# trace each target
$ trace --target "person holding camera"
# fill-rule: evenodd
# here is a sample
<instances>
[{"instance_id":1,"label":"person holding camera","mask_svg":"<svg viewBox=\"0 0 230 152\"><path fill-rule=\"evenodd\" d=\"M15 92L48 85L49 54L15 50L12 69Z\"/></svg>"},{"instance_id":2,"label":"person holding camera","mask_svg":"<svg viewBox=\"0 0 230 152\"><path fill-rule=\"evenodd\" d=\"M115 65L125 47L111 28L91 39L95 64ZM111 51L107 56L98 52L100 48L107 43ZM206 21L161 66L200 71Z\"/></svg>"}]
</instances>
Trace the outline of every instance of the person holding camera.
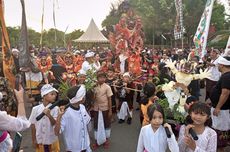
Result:
<instances>
[{"instance_id":1,"label":"person holding camera","mask_svg":"<svg viewBox=\"0 0 230 152\"><path fill-rule=\"evenodd\" d=\"M18 106L17 117L12 116L6 113L8 112L4 111L0 111L0 152L10 151L13 147L13 143L8 132L6 131L22 131L30 127L30 122L27 120L25 111L24 98L23 99L24 91L21 85L19 91L18 91L15 89L14 91L17 101ZM0 102L2 99L2 94L0 91Z\"/></svg>"}]
</instances>

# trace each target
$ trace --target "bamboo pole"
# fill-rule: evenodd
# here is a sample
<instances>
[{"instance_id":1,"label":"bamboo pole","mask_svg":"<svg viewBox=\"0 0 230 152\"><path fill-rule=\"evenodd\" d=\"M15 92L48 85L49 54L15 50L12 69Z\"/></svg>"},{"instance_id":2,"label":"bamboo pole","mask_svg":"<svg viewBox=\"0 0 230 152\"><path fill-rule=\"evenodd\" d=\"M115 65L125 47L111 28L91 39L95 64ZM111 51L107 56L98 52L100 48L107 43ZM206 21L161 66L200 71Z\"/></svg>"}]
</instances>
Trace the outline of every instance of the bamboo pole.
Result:
<instances>
[{"instance_id":1,"label":"bamboo pole","mask_svg":"<svg viewBox=\"0 0 230 152\"><path fill-rule=\"evenodd\" d=\"M125 89L132 90L130 91L142 92L142 90L135 89L126 87L119 86L115 85L110 85L117 88L121 88L121 87Z\"/></svg>"}]
</instances>

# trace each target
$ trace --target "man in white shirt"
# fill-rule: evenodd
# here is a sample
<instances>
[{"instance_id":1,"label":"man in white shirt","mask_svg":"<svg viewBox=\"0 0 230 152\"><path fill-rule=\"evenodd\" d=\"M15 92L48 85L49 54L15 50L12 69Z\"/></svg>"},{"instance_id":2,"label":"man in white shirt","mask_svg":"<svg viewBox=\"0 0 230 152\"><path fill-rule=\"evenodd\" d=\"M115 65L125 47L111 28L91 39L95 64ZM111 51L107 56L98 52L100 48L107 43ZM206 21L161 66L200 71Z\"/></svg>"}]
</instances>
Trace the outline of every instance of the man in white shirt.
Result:
<instances>
[{"instance_id":1,"label":"man in white shirt","mask_svg":"<svg viewBox=\"0 0 230 152\"><path fill-rule=\"evenodd\" d=\"M87 52L85 55L85 60L82 65L81 69L86 72L91 69L93 68L94 58L95 53L93 52Z\"/></svg>"},{"instance_id":2,"label":"man in white shirt","mask_svg":"<svg viewBox=\"0 0 230 152\"><path fill-rule=\"evenodd\" d=\"M218 69L218 62L219 54L219 50L215 49L213 49L210 54L211 61L207 63L208 67L208 72L210 72L211 73L209 77L209 78L206 79L206 96L205 100L206 100L211 97L210 96L210 95L213 88L216 84L217 82L220 78L221 74L219 70Z\"/></svg>"}]
</instances>

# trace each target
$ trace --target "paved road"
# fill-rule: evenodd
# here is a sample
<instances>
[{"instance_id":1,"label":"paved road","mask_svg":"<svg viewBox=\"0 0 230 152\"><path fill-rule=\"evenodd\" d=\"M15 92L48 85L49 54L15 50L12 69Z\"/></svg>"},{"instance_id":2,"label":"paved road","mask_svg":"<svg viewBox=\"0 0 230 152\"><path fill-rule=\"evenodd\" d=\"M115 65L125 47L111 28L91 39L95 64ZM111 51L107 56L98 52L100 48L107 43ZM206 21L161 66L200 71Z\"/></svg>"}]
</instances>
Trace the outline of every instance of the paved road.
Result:
<instances>
[{"instance_id":1,"label":"paved road","mask_svg":"<svg viewBox=\"0 0 230 152\"><path fill-rule=\"evenodd\" d=\"M110 148L107 150L104 149L103 146L98 148L95 152L135 152L136 150L137 142L139 133L141 126L139 120L139 111L135 111L134 109L133 117L133 121L131 125L126 124L128 123L118 124L116 120L116 122L112 123L112 130L111 135ZM36 151L32 148L31 137L31 133L30 129L29 129L24 132L22 132L23 138L22 144L22 148L24 152L31 152ZM203 101L204 97L204 90L201 90L202 97L201 97L200 101ZM27 104L27 113L30 114L31 109L29 106L29 104ZM61 144L61 152L64 152L64 146L62 141ZM228 151L229 152L230 150L229 148L226 152ZM136 105L135 105L136 107L138 106ZM91 136L92 138L92 133Z\"/></svg>"},{"instance_id":2,"label":"paved road","mask_svg":"<svg viewBox=\"0 0 230 152\"><path fill-rule=\"evenodd\" d=\"M110 148L107 150L104 149L103 146L98 148L96 151L97 152L134 152L136 149L137 142L139 133L141 126L139 120L139 111L134 111L132 124L130 125L126 124L128 123L118 124L118 122L117 121L112 123L111 135ZM35 151L32 147L31 134L31 130L29 129L24 132L22 132L23 138L22 144L22 148L24 152L31 152ZM29 104L26 105L27 113L30 114L31 109ZM64 152L64 145L62 141L61 146L61 152ZM91 132L90 136L92 137L93 140L93 134Z\"/></svg>"}]
</instances>

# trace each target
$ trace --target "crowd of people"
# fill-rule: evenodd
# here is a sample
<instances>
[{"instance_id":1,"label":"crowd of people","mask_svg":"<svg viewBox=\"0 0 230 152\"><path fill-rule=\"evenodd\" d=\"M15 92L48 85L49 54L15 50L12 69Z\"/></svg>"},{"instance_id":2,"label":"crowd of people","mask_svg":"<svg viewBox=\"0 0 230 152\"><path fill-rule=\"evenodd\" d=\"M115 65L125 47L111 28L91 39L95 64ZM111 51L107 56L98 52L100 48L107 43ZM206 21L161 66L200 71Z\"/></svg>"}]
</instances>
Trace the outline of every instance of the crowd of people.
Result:
<instances>
[{"instance_id":1,"label":"crowd of people","mask_svg":"<svg viewBox=\"0 0 230 152\"><path fill-rule=\"evenodd\" d=\"M13 148L12 141L10 135L7 131L20 131L30 127L32 131L32 142L36 152L56 152L60 151L59 134L63 134L65 145L65 151L70 152L89 152L96 149L102 145L106 149L110 149L111 124L116 123L121 124L125 122L131 126L133 118L134 102L137 102L140 115L140 120L141 128L137 146L137 152L163 152L168 149L173 152L209 152L224 151L225 147L229 146L230 126L230 56L223 55L223 50L213 49L208 50L206 55L202 58L195 55L192 49L155 49L145 48L140 55L141 74L137 75L128 69L125 61L123 70L117 55L112 51L108 50L104 51L93 49L89 51L82 51L76 50L63 53L57 53L47 52L47 49L43 49L34 56L34 49L31 49L31 55L39 66L37 72L28 69L23 71L26 84L21 86L19 90L11 90L16 96L13 102L7 84L0 84L1 91L0 96L2 96L0 104L0 152L6 152ZM210 74L208 78L204 80L192 80L185 92L188 96L184 107L186 112L184 124L179 124L180 128L176 132L173 124L166 123L167 118L164 109L157 101L161 99L166 99L164 92L159 86L176 79L174 73L166 66L168 62L176 64L177 70L199 75L200 69L207 69ZM25 114L23 91L23 86L33 100L33 107L29 119L26 119ZM56 102L61 100L60 97L63 92L57 88L63 82L70 82L70 87L66 90L65 104L50 108ZM95 74L95 84L89 89L87 84L89 71ZM94 141L89 138L89 126L93 119ZM201 95L200 88L206 88L205 101L198 100ZM17 49L13 49L14 61L18 64L18 54L20 53ZM190 134L192 129L197 135L198 139L196 139ZM182 67L179 63L183 58L187 61ZM31 90L32 85L39 88L36 93L32 92L37 90ZM38 117L42 112L45 116L38 120ZM87 95L89 91L93 92L92 98ZM20 72L20 67L16 67L18 72Z\"/></svg>"}]
</instances>

